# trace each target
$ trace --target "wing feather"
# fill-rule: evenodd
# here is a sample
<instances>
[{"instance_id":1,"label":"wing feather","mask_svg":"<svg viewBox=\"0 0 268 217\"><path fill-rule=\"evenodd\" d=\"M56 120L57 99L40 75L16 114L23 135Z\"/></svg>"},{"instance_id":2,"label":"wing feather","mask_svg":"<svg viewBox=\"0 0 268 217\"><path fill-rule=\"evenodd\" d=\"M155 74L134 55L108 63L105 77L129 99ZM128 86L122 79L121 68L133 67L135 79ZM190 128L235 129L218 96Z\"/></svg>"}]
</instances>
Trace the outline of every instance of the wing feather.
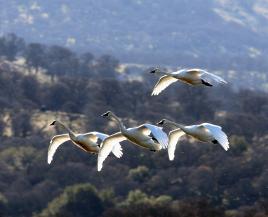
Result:
<instances>
[{"instance_id":1,"label":"wing feather","mask_svg":"<svg viewBox=\"0 0 268 217\"><path fill-rule=\"evenodd\" d=\"M169 160L172 161L174 160L175 154L176 145L181 136L183 136L185 134L182 130L178 129L172 131L170 131L169 136L168 152Z\"/></svg>"},{"instance_id":2,"label":"wing feather","mask_svg":"<svg viewBox=\"0 0 268 217\"><path fill-rule=\"evenodd\" d=\"M50 142L49 149L48 147L48 152L47 161L49 165L52 162L53 158L53 157L58 147L65 142L70 140L69 134L60 134L62 135L57 135L52 138Z\"/></svg>"},{"instance_id":3,"label":"wing feather","mask_svg":"<svg viewBox=\"0 0 268 217\"><path fill-rule=\"evenodd\" d=\"M119 143L127 139L126 138L126 137L121 134L123 133L119 132L105 138L102 145L98 154L97 169L100 172L103 166L103 163L110 153L112 151L117 157L117 155L121 157L122 155L122 150L120 145L120 148L113 146L118 146Z\"/></svg>"},{"instance_id":4,"label":"wing feather","mask_svg":"<svg viewBox=\"0 0 268 217\"><path fill-rule=\"evenodd\" d=\"M140 130L142 130L142 131L145 135L149 135L148 132L151 132L154 137L155 138L156 138L160 145L161 145L162 149L166 149L168 146L168 137L166 133L161 129L163 128L150 124L144 124L137 128ZM147 130L143 129L145 128L149 130Z\"/></svg>"},{"instance_id":5,"label":"wing feather","mask_svg":"<svg viewBox=\"0 0 268 217\"><path fill-rule=\"evenodd\" d=\"M222 78L221 77L214 74L208 72L204 70L200 70L200 78L206 81L207 82L212 83L216 83L214 82L222 84L227 84L227 82Z\"/></svg>"},{"instance_id":6,"label":"wing feather","mask_svg":"<svg viewBox=\"0 0 268 217\"><path fill-rule=\"evenodd\" d=\"M213 136L224 149L226 151L230 148L229 145L229 143L227 135L223 132L221 127L219 126L207 123L203 123L205 124L201 124L205 127L210 131Z\"/></svg>"},{"instance_id":7,"label":"wing feather","mask_svg":"<svg viewBox=\"0 0 268 217\"><path fill-rule=\"evenodd\" d=\"M175 82L177 81L177 79L172 77L168 75L165 75L163 76L159 79L157 83L154 87L152 94L153 95L157 95L165 89L170 85Z\"/></svg>"}]
</instances>

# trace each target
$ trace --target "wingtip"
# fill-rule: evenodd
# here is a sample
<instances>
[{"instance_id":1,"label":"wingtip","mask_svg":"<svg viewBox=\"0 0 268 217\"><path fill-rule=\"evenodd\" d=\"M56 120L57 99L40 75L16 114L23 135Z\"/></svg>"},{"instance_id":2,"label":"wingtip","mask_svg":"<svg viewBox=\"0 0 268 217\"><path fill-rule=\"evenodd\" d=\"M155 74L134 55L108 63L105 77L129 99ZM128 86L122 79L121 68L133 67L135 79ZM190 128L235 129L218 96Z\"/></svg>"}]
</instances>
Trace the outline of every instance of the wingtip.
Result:
<instances>
[{"instance_id":1,"label":"wingtip","mask_svg":"<svg viewBox=\"0 0 268 217\"><path fill-rule=\"evenodd\" d=\"M97 170L99 173L102 169L102 165L98 164L97 166Z\"/></svg>"},{"instance_id":2,"label":"wingtip","mask_svg":"<svg viewBox=\"0 0 268 217\"><path fill-rule=\"evenodd\" d=\"M151 96L155 96L159 95L159 92L157 92L154 90L151 94Z\"/></svg>"},{"instance_id":3,"label":"wingtip","mask_svg":"<svg viewBox=\"0 0 268 217\"><path fill-rule=\"evenodd\" d=\"M172 161L174 160L175 156L176 155L167 155L169 156L169 160Z\"/></svg>"},{"instance_id":4,"label":"wingtip","mask_svg":"<svg viewBox=\"0 0 268 217\"><path fill-rule=\"evenodd\" d=\"M174 156L172 159L170 156L169 160L172 161L174 161Z\"/></svg>"}]
</instances>

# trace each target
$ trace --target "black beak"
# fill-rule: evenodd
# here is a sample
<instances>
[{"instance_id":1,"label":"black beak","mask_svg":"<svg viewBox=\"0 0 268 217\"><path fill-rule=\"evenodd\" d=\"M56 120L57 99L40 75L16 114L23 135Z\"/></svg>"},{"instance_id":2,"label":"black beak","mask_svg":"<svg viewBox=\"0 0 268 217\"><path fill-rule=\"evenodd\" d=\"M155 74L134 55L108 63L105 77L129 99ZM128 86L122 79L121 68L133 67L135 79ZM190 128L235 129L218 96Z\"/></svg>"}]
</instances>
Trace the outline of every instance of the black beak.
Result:
<instances>
[{"instance_id":1,"label":"black beak","mask_svg":"<svg viewBox=\"0 0 268 217\"><path fill-rule=\"evenodd\" d=\"M54 121L49 125L51 126L55 125L56 121Z\"/></svg>"},{"instance_id":2,"label":"black beak","mask_svg":"<svg viewBox=\"0 0 268 217\"><path fill-rule=\"evenodd\" d=\"M155 68L151 70L150 73L156 73L157 71L158 69L159 71L159 68Z\"/></svg>"},{"instance_id":3,"label":"black beak","mask_svg":"<svg viewBox=\"0 0 268 217\"><path fill-rule=\"evenodd\" d=\"M101 115L103 117L107 117L109 113L110 112L107 112Z\"/></svg>"},{"instance_id":4,"label":"black beak","mask_svg":"<svg viewBox=\"0 0 268 217\"><path fill-rule=\"evenodd\" d=\"M149 72L151 73L156 73L157 69L154 69Z\"/></svg>"},{"instance_id":5,"label":"black beak","mask_svg":"<svg viewBox=\"0 0 268 217\"><path fill-rule=\"evenodd\" d=\"M162 120L158 122L157 125L163 125L164 124L164 120Z\"/></svg>"}]
</instances>

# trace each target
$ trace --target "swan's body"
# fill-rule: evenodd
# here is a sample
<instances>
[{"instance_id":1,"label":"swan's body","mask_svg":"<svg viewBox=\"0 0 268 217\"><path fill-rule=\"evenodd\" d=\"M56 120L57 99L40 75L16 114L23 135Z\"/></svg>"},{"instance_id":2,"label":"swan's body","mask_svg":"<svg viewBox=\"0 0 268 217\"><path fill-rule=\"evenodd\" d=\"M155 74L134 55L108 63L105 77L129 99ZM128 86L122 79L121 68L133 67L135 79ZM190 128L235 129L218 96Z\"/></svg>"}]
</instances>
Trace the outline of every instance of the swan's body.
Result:
<instances>
[{"instance_id":1,"label":"swan's body","mask_svg":"<svg viewBox=\"0 0 268 217\"><path fill-rule=\"evenodd\" d=\"M98 132L91 132L83 134L76 134L63 124L62 123L58 121L54 121L51 125L53 125L57 124L61 126L68 131L68 134L63 134L54 136L51 140L50 143L48 150L48 156L47 160L48 164L50 164L57 149L60 145L67 141L72 141L72 143L78 147L86 152L90 153L95 154L99 153L100 148L100 144L98 144L98 140L102 141L109 136L109 135ZM121 147L119 143L115 143L113 147L112 151L115 156L119 158L123 155Z\"/></svg>"},{"instance_id":2,"label":"swan's body","mask_svg":"<svg viewBox=\"0 0 268 217\"><path fill-rule=\"evenodd\" d=\"M159 69L155 69L150 72L152 73L160 73L165 74L158 81L153 90L152 95L157 95L173 83L177 81L180 81L187 84L195 86L199 85L212 86L218 83L222 83L223 84L227 83L225 80L218 76L201 69L184 69L169 73L160 71Z\"/></svg>"},{"instance_id":3,"label":"swan's body","mask_svg":"<svg viewBox=\"0 0 268 217\"><path fill-rule=\"evenodd\" d=\"M106 117L110 117L114 119L119 124L120 132L114 134L105 139L99 153L98 158L98 171L102 170L102 165L104 161L111 151L115 143L118 143L127 140L140 147L148 149L152 151L158 151L167 148L168 144L168 138L165 132L163 132L161 128L157 126L149 124L144 124L134 128L126 128L120 120L116 115L109 111L102 115L102 116Z\"/></svg>"},{"instance_id":4,"label":"swan's body","mask_svg":"<svg viewBox=\"0 0 268 217\"><path fill-rule=\"evenodd\" d=\"M170 160L174 160L174 155L176 147L176 145L181 136L185 135L186 134L191 136L200 141L205 142L209 142L215 144L220 144L224 149L226 152L229 148L229 144L227 135L223 132L221 127L217 125L215 125L208 123L204 123L197 125L183 126L185 125L175 123L165 119L163 119L157 124L161 125L165 125L164 124L177 128L177 129L170 131L169 136L168 154Z\"/></svg>"}]
</instances>

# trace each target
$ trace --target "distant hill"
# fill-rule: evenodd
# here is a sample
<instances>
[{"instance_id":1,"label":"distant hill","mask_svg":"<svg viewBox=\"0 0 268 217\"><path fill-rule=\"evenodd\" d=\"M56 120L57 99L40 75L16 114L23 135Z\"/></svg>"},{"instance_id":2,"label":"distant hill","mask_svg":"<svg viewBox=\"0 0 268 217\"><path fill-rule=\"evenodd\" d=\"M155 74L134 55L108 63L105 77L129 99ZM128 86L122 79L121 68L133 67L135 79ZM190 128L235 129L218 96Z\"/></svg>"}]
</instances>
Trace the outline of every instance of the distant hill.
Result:
<instances>
[{"instance_id":1,"label":"distant hill","mask_svg":"<svg viewBox=\"0 0 268 217\"><path fill-rule=\"evenodd\" d=\"M244 69L241 65L255 69L268 69L265 61L268 55L268 0L196 0L192 1L182 0L171 0L167 1L161 0L150 1L138 0L103 0L99 1L87 0L72 1L62 0L47 1L37 0L33 1L19 0L12 0L8 1L0 0L0 33L14 32L31 42L36 41L44 43L65 45L79 51L90 50L95 53L110 53L125 62L134 62L139 63L180 65L185 66L193 64L214 68L233 68Z\"/></svg>"}]
</instances>

